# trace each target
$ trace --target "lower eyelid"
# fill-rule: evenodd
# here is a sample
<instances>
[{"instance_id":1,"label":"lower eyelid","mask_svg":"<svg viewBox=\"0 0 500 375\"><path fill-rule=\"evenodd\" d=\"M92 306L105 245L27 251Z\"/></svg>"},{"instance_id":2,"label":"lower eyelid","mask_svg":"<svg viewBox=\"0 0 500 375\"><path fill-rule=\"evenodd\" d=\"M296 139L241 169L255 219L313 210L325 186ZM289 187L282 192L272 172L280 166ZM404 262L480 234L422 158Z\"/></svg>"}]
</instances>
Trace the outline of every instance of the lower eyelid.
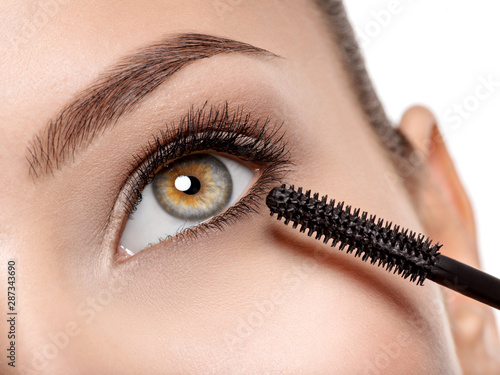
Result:
<instances>
[{"instance_id":1,"label":"lower eyelid","mask_svg":"<svg viewBox=\"0 0 500 375\"><path fill-rule=\"evenodd\" d=\"M269 189L275 185L279 185L286 181L284 177L291 169L292 162L289 161L281 163L277 163L269 168L262 169L256 168L251 182L236 202L223 212L193 227L189 228L175 236L155 244L140 252L147 250L152 251L164 249L166 245L171 246L175 244L178 246L193 240L197 240L204 235L209 235L215 231L221 231L225 227L234 223L239 220L244 216L257 211L257 207L260 203L264 206L263 200ZM114 257L115 263L120 263L131 257L131 255L126 254L123 249L119 249L119 244L117 243ZM123 227L120 231L120 239ZM124 228L125 220L122 224ZM135 258L139 254L135 254Z\"/></svg>"}]
</instances>

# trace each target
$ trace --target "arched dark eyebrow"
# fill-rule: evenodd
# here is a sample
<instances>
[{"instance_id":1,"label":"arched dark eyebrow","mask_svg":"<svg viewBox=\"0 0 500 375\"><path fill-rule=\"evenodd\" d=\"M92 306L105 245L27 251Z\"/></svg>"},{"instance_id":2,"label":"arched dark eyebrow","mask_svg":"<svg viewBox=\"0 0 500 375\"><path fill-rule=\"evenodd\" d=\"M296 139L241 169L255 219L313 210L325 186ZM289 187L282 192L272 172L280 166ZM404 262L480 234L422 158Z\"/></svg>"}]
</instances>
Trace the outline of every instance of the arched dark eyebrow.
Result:
<instances>
[{"instance_id":1,"label":"arched dark eyebrow","mask_svg":"<svg viewBox=\"0 0 500 375\"><path fill-rule=\"evenodd\" d=\"M35 179L59 169L68 161L73 162L77 151L88 146L95 138L114 125L120 116L130 111L143 99L174 74L191 62L220 54L234 52L272 57L279 57L266 50L242 42L204 34L186 33L188 34L176 34L164 40L142 48L122 59L87 88L81 92L69 103L40 132L36 134L28 145L26 157L29 165L29 174Z\"/></svg>"}]
</instances>

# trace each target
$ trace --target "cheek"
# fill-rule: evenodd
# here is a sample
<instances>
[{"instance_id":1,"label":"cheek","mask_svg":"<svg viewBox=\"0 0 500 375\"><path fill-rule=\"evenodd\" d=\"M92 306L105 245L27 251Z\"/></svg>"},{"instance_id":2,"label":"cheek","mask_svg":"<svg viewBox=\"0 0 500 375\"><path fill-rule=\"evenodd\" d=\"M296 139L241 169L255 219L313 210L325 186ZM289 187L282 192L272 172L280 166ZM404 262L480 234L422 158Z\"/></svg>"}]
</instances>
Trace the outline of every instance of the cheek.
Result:
<instances>
[{"instance_id":1,"label":"cheek","mask_svg":"<svg viewBox=\"0 0 500 375\"><path fill-rule=\"evenodd\" d=\"M131 374L146 363L150 372L196 373L210 368L217 373L237 373L243 370L249 373L283 372L292 373L325 373L334 370L339 373L431 373L442 364L447 366L451 363L444 328L442 305L433 287L417 288L412 284L371 266L361 266L336 250L324 256L318 255L325 247L270 225L266 217L256 217L244 225L240 224L223 235L214 235L187 248L180 246L159 248L154 252L143 252L113 271L114 283L101 282L102 288L86 293L96 298L93 306L82 297L85 309L80 309L78 319L84 332L75 339L67 355L79 355L84 363L98 364L104 368L111 362L123 374ZM112 345L95 337L113 337Z\"/></svg>"}]
</instances>

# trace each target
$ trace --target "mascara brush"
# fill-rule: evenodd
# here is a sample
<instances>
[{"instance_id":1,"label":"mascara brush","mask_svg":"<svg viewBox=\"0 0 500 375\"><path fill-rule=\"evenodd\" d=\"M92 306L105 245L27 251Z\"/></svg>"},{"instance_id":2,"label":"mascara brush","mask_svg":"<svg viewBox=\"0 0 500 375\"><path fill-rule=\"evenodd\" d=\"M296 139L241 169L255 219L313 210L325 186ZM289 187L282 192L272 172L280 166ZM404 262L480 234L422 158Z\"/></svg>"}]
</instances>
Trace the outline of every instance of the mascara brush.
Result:
<instances>
[{"instance_id":1,"label":"mascara brush","mask_svg":"<svg viewBox=\"0 0 500 375\"><path fill-rule=\"evenodd\" d=\"M354 209L343 202L337 203L333 200L327 203L327 195L319 199L318 192L311 197L311 191L302 192L302 188L295 190L293 184L289 187L282 185L271 190L267 196L266 203L272 215L277 214L277 220L285 219L284 224L293 223L293 228L300 226L300 232L307 232L308 237L316 233L315 239L322 240L325 244L332 239L331 246L339 245L339 249L353 254L363 260L384 268L390 272L396 273L418 285L422 285L428 279L464 295L500 310L500 280L486 273L439 253L442 244L432 242L428 237L392 224L366 212L360 213L360 209Z\"/></svg>"}]
</instances>

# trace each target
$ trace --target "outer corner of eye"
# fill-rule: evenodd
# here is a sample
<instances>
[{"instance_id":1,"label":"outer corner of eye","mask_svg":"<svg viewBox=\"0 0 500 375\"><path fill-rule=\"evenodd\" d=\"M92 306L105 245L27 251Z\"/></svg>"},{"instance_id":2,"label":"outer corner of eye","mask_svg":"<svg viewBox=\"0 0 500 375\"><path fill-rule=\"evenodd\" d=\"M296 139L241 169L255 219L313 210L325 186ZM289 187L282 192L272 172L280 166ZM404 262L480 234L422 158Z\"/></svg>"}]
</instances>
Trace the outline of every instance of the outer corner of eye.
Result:
<instances>
[{"instance_id":1,"label":"outer corner of eye","mask_svg":"<svg viewBox=\"0 0 500 375\"><path fill-rule=\"evenodd\" d=\"M218 155L197 153L177 159L155 174L154 179L142 190L142 198L133 215L127 219L119 244L116 258L121 261L133 256L147 247L162 241L162 238L172 237L186 229L197 225L224 211L234 203L246 189L254 177L254 170L247 167L241 163Z\"/></svg>"}]
</instances>

